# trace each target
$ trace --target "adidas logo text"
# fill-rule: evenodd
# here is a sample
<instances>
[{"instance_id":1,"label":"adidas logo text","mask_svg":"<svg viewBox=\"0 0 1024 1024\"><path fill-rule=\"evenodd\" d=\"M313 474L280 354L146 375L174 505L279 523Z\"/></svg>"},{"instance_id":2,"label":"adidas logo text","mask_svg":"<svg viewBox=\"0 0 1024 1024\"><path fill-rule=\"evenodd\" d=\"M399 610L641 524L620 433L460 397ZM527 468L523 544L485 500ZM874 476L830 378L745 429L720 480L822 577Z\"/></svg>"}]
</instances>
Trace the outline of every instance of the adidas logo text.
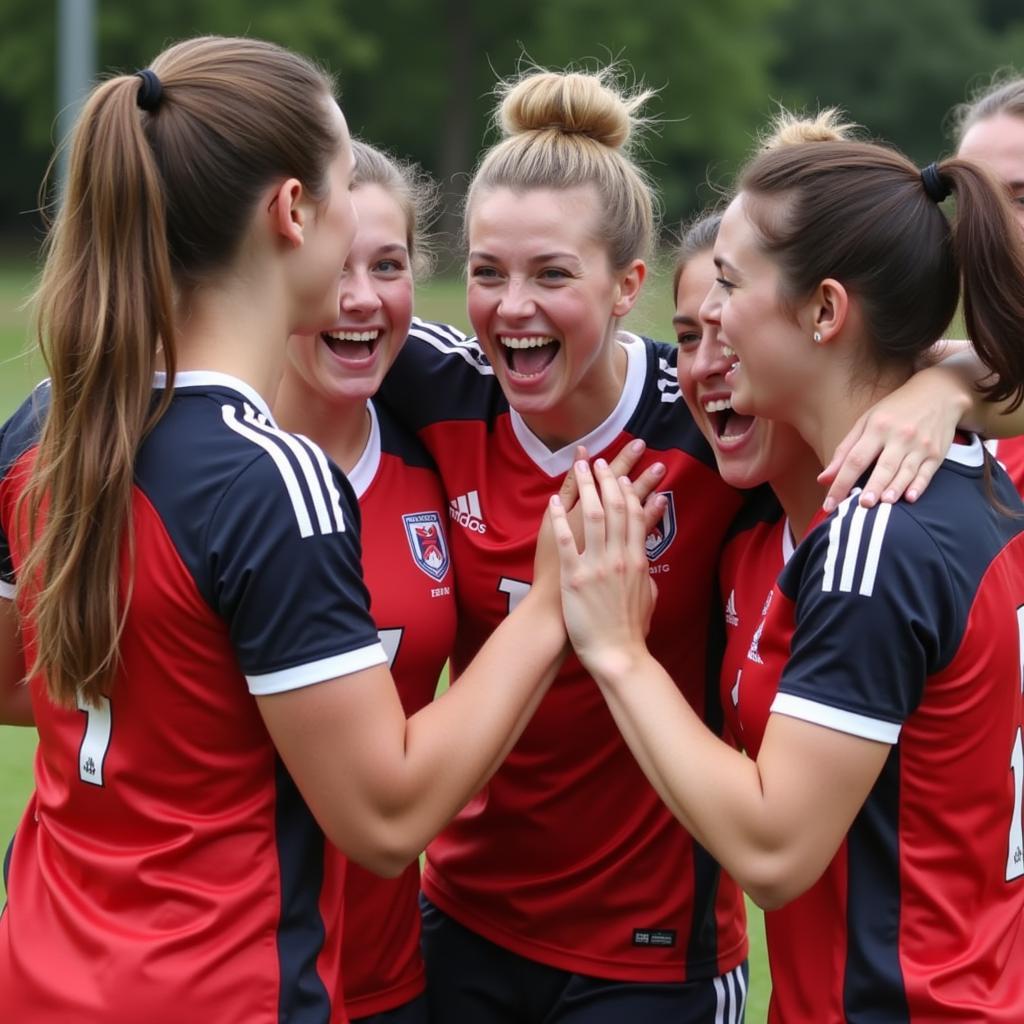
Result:
<instances>
[{"instance_id":1,"label":"adidas logo text","mask_svg":"<svg viewBox=\"0 0 1024 1024\"><path fill-rule=\"evenodd\" d=\"M449 515L452 520L462 526L476 533L485 534L488 526L484 523L477 490L473 490L450 501L449 506Z\"/></svg>"}]
</instances>

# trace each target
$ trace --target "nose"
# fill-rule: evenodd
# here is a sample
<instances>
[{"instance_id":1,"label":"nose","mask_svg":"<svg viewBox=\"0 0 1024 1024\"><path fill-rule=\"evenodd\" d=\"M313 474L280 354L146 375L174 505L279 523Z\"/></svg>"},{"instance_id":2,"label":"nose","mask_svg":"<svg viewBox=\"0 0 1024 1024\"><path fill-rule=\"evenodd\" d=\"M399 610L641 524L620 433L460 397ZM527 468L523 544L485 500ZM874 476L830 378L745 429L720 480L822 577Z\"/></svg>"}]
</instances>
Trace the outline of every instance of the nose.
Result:
<instances>
[{"instance_id":1,"label":"nose","mask_svg":"<svg viewBox=\"0 0 1024 1024\"><path fill-rule=\"evenodd\" d=\"M703 324L701 338L693 357L691 372L695 379L707 380L717 375L724 375L732 364L732 358L724 356L722 344L719 339L719 328L717 323L703 321L703 306L702 317Z\"/></svg>"},{"instance_id":2,"label":"nose","mask_svg":"<svg viewBox=\"0 0 1024 1024\"><path fill-rule=\"evenodd\" d=\"M721 290L717 282L711 286L700 307L698 314L700 320L705 327L709 325L719 328L720 324L721 312Z\"/></svg>"},{"instance_id":3,"label":"nose","mask_svg":"<svg viewBox=\"0 0 1024 1024\"><path fill-rule=\"evenodd\" d=\"M362 313L367 314L375 312L381 307L381 301L367 268L347 269L342 277L341 290L341 308L344 313Z\"/></svg>"},{"instance_id":4,"label":"nose","mask_svg":"<svg viewBox=\"0 0 1024 1024\"><path fill-rule=\"evenodd\" d=\"M517 278L510 278L503 291L498 306L498 315L509 320L517 320L526 319L534 315L537 307L525 282Z\"/></svg>"}]
</instances>

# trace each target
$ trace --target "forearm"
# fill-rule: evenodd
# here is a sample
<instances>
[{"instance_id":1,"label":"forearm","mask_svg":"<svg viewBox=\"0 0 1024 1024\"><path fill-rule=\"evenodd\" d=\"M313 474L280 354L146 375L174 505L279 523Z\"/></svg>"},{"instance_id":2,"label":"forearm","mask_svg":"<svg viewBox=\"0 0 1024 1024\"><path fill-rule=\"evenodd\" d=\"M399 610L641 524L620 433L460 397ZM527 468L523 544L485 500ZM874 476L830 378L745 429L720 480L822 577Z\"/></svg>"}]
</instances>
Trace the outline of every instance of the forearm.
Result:
<instances>
[{"instance_id":1,"label":"forearm","mask_svg":"<svg viewBox=\"0 0 1024 1024\"><path fill-rule=\"evenodd\" d=\"M772 811L757 764L713 734L692 709L662 666L646 651L630 664L624 662L610 675L595 674L610 711L642 770L675 817L756 900L760 896L764 877L775 873L772 860L785 855L790 836Z\"/></svg>"},{"instance_id":2,"label":"forearm","mask_svg":"<svg viewBox=\"0 0 1024 1024\"><path fill-rule=\"evenodd\" d=\"M991 380L991 372L980 360L972 347L967 342L948 342L937 364L926 372L945 373L951 395L957 400L962 396L967 404L960 422L965 429L977 432L987 437L1002 438L1024 435L1024 408L1008 411L1009 402L989 402L977 386Z\"/></svg>"},{"instance_id":3,"label":"forearm","mask_svg":"<svg viewBox=\"0 0 1024 1024\"><path fill-rule=\"evenodd\" d=\"M20 632L16 606L12 600L0 599L0 724L20 726L34 726L34 719L29 688L25 681L25 665L20 639Z\"/></svg>"}]
</instances>

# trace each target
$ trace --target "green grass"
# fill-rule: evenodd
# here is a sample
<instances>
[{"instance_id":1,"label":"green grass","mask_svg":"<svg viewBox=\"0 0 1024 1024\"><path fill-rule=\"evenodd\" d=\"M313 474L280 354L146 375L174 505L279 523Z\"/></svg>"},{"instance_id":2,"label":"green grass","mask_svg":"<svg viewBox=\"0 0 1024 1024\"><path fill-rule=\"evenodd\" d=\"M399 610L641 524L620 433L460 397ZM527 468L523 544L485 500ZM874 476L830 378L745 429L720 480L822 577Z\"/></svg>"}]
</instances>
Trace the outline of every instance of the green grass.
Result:
<instances>
[{"instance_id":1,"label":"green grass","mask_svg":"<svg viewBox=\"0 0 1024 1024\"><path fill-rule=\"evenodd\" d=\"M45 374L30 333L29 316L23 307L32 285L32 271L27 260L24 264L0 264L0 421L6 418ZM32 788L32 756L35 749L35 730L0 727L0 857L16 826ZM649 278L640 302L624 323L627 329L663 339L671 338L672 303L669 279L663 269ZM457 278L438 278L421 287L417 294L416 312L424 318L448 322L467 330L464 281ZM761 912L749 904L751 943L751 977L747 1024L761 1024L765 1020L769 988Z\"/></svg>"}]
</instances>

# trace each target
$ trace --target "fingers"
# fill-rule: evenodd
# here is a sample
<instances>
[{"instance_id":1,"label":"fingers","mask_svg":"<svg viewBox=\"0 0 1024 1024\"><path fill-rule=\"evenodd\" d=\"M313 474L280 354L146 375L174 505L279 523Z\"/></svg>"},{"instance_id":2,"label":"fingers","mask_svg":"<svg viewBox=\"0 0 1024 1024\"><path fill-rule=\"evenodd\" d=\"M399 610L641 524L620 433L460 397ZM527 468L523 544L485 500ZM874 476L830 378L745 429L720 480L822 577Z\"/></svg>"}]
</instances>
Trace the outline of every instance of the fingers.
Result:
<instances>
[{"instance_id":1,"label":"fingers","mask_svg":"<svg viewBox=\"0 0 1024 1024\"><path fill-rule=\"evenodd\" d=\"M565 509L571 509L578 499L578 489L574 465L565 476L559 494L562 503ZM588 454L584 445L577 445L575 451L575 462L588 461Z\"/></svg>"},{"instance_id":2,"label":"fingers","mask_svg":"<svg viewBox=\"0 0 1024 1024\"><path fill-rule=\"evenodd\" d=\"M594 466L594 473L599 487L604 516L604 535L606 548L616 560L621 558L626 544L628 525L627 518L627 503L625 489L620 481L625 478L628 488L628 478L615 476L610 467L603 459L596 459Z\"/></svg>"},{"instance_id":3,"label":"fingers","mask_svg":"<svg viewBox=\"0 0 1024 1024\"><path fill-rule=\"evenodd\" d=\"M664 514L668 501L664 495L654 494L647 497L643 502L642 511L643 515L642 524L644 538L658 525Z\"/></svg>"},{"instance_id":4,"label":"fingers","mask_svg":"<svg viewBox=\"0 0 1024 1024\"><path fill-rule=\"evenodd\" d=\"M579 494L579 507L582 515L584 551L595 552L603 549L605 538L605 516L600 497L589 464L584 460L579 460L575 463L574 468Z\"/></svg>"},{"instance_id":5,"label":"fingers","mask_svg":"<svg viewBox=\"0 0 1024 1024\"><path fill-rule=\"evenodd\" d=\"M847 496L854 485L880 450L880 446L863 437L867 416L862 416L838 446L831 460L818 476L818 481L823 484L832 483L824 501L824 508L830 512Z\"/></svg>"},{"instance_id":6,"label":"fingers","mask_svg":"<svg viewBox=\"0 0 1024 1024\"><path fill-rule=\"evenodd\" d=\"M610 469L613 477L629 476L642 455L646 447L645 441L636 439L623 446L610 463ZM586 458L577 453L577 458Z\"/></svg>"},{"instance_id":7,"label":"fingers","mask_svg":"<svg viewBox=\"0 0 1024 1024\"><path fill-rule=\"evenodd\" d=\"M553 495L549 503L548 514L556 544L561 572L564 576L573 572L579 561L579 555L565 509L559 495Z\"/></svg>"},{"instance_id":8,"label":"fingers","mask_svg":"<svg viewBox=\"0 0 1024 1024\"><path fill-rule=\"evenodd\" d=\"M664 463L655 462L643 470L639 476L632 483L632 488L640 502L643 503L654 490L665 475L666 469Z\"/></svg>"}]
</instances>

